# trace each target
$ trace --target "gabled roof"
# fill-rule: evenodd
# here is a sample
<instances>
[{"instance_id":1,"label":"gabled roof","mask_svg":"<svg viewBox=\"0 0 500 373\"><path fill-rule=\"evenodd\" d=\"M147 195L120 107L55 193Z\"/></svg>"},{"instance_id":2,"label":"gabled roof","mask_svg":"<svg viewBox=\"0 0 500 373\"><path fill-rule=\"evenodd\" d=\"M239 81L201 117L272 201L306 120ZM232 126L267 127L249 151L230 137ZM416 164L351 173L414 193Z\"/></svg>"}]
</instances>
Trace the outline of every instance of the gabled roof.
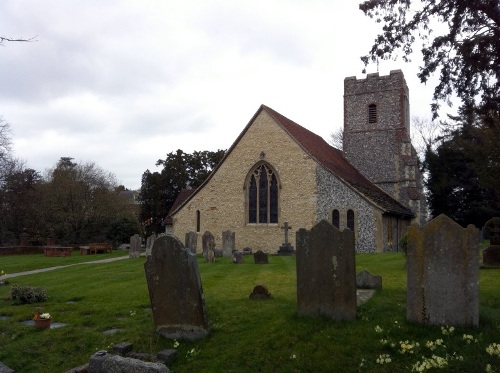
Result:
<instances>
[{"instance_id":1,"label":"gabled roof","mask_svg":"<svg viewBox=\"0 0 500 373\"><path fill-rule=\"evenodd\" d=\"M182 189L177 196L167 215L167 216L165 224L168 225L172 225L172 221L171 214L179 208L184 202L188 200L195 191L194 189Z\"/></svg>"},{"instance_id":2,"label":"gabled roof","mask_svg":"<svg viewBox=\"0 0 500 373\"><path fill-rule=\"evenodd\" d=\"M171 208L169 216L173 214L203 187L208 182L235 147L251 125L255 119L262 111L266 111L290 136L309 156L349 186L356 192L386 213L400 215L408 217L413 217L414 213L383 191L364 176L353 166L345 159L341 151L328 144L324 139L289 119L265 105L261 105L242 132L235 141L217 167L213 170L211 174L197 190L175 208Z\"/></svg>"}]
</instances>

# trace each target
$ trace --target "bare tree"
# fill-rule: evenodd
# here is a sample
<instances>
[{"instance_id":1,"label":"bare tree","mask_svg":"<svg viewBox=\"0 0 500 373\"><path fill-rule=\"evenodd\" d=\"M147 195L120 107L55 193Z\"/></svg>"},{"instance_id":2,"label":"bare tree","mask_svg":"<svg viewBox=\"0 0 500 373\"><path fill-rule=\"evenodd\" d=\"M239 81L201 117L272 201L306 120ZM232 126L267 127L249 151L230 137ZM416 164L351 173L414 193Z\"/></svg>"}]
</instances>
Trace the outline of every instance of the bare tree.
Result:
<instances>
[{"instance_id":1,"label":"bare tree","mask_svg":"<svg viewBox=\"0 0 500 373\"><path fill-rule=\"evenodd\" d=\"M329 144L338 149L341 150L343 149L344 131L342 126L335 131L330 134Z\"/></svg>"},{"instance_id":2,"label":"bare tree","mask_svg":"<svg viewBox=\"0 0 500 373\"><path fill-rule=\"evenodd\" d=\"M19 38L13 39L15 38L11 38L0 36L0 45L3 45L5 41L6 42L29 42L36 41L36 37L28 38L30 39Z\"/></svg>"},{"instance_id":3,"label":"bare tree","mask_svg":"<svg viewBox=\"0 0 500 373\"><path fill-rule=\"evenodd\" d=\"M411 123L411 140L421 162L425 159L425 154L427 150L433 149L436 145L438 139L442 132L442 124L440 123L436 125L436 122L429 119L424 118L413 115Z\"/></svg>"}]
</instances>

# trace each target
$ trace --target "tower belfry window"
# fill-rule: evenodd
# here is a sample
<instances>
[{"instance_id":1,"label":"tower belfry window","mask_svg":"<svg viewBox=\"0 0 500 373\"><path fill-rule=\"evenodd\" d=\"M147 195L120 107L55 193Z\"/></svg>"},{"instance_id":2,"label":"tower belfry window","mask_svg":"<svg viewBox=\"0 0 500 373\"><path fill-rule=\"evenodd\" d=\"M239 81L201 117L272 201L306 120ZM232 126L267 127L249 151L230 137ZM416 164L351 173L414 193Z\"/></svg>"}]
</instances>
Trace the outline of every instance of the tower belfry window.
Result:
<instances>
[{"instance_id":1,"label":"tower belfry window","mask_svg":"<svg viewBox=\"0 0 500 373\"><path fill-rule=\"evenodd\" d=\"M377 105L375 104L370 104L368 107L368 122L371 123L377 123Z\"/></svg>"}]
</instances>

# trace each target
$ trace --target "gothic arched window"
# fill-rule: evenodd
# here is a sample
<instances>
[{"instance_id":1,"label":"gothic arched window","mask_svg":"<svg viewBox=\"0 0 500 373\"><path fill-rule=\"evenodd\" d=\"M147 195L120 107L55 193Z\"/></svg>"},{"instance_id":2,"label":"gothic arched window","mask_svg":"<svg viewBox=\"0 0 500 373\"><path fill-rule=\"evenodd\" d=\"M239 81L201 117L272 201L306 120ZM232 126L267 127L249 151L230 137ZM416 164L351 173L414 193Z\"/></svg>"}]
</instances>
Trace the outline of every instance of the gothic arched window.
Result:
<instances>
[{"instance_id":1,"label":"gothic arched window","mask_svg":"<svg viewBox=\"0 0 500 373\"><path fill-rule=\"evenodd\" d=\"M340 217L339 210L336 209L332 211L332 225L338 229L340 228Z\"/></svg>"},{"instance_id":2,"label":"gothic arched window","mask_svg":"<svg viewBox=\"0 0 500 373\"><path fill-rule=\"evenodd\" d=\"M355 222L354 211L350 209L347 212L347 228L353 231L354 231L355 226Z\"/></svg>"},{"instance_id":3,"label":"gothic arched window","mask_svg":"<svg viewBox=\"0 0 500 373\"><path fill-rule=\"evenodd\" d=\"M277 178L273 170L266 163L261 163L251 172L247 187L248 193L248 223L266 224L271 223L278 223L278 183Z\"/></svg>"}]
</instances>

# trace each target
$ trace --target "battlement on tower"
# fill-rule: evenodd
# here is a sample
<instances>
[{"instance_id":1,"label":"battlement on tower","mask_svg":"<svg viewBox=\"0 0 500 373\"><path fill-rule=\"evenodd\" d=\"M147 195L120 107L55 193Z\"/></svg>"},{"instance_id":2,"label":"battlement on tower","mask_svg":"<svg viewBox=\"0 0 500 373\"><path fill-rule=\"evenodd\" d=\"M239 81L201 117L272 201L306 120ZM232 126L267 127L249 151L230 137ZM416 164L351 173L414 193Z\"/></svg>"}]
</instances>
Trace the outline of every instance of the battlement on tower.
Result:
<instances>
[{"instance_id":1,"label":"battlement on tower","mask_svg":"<svg viewBox=\"0 0 500 373\"><path fill-rule=\"evenodd\" d=\"M344 80L344 96L347 96L363 94L379 92L398 89L403 89L406 94L408 94L408 88L402 70L398 69L399 70L391 70L389 75L380 76L378 72L369 74L364 78L359 79L355 76L347 77Z\"/></svg>"}]
</instances>

